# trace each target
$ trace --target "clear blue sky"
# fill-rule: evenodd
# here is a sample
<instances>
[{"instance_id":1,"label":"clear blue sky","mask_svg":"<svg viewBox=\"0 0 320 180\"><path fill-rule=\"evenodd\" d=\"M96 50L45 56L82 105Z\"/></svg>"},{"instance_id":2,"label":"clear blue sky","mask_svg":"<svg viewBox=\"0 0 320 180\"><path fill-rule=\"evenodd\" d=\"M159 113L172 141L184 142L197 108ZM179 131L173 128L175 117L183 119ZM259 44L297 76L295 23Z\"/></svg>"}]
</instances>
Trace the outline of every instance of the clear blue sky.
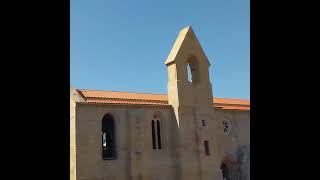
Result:
<instances>
[{"instance_id":1,"label":"clear blue sky","mask_svg":"<svg viewBox=\"0 0 320 180\"><path fill-rule=\"evenodd\" d=\"M217 97L250 99L250 13L249 0L155 0L70 0L71 12L70 16L71 24L70 40L71 50L71 84L74 88L151 93L167 93L167 70L164 63L174 43L179 31L187 25L191 25L203 48L211 64L210 69L210 77L213 88L213 95Z\"/></svg>"}]
</instances>

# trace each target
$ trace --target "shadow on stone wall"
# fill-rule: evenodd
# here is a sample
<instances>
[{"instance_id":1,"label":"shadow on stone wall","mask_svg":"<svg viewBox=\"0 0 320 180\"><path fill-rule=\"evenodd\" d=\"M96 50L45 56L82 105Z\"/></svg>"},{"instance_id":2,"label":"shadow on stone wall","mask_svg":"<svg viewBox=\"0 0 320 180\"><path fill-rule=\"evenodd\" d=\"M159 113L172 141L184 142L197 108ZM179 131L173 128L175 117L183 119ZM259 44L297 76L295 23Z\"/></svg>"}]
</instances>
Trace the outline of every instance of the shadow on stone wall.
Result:
<instances>
[{"instance_id":1,"label":"shadow on stone wall","mask_svg":"<svg viewBox=\"0 0 320 180\"><path fill-rule=\"evenodd\" d=\"M250 178L250 145L246 144L248 145L241 145L237 148L236 152L236 156L239 168L239 170L240 180L249 180Z\"/></svg>"}]
</instances>

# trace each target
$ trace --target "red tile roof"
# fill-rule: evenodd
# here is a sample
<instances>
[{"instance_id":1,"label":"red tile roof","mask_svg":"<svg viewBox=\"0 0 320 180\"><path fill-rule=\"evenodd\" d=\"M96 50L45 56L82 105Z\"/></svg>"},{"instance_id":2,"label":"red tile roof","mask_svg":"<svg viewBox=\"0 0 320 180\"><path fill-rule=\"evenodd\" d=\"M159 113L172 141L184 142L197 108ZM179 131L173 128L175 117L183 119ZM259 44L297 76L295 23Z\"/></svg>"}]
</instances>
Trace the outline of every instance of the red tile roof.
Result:
<instances>
[{"instance_id":1,"label":"red tile roof","mask_svg":"<svg viewBox=\"0 0 320 180\"><path fill-rule=\"evenodd\" d=\"M161 105L170 106L168 103L168 99L166 94L157 94L139 93L119 92L111 91L91 90L87 90L79 89L78 92L83 96L87 103L117 104L121 104L152 105ZM235 99L223 98L213 98L214 105L216 108L230 110L250 110L250 100Z\"/></svg>"}]
</instances>

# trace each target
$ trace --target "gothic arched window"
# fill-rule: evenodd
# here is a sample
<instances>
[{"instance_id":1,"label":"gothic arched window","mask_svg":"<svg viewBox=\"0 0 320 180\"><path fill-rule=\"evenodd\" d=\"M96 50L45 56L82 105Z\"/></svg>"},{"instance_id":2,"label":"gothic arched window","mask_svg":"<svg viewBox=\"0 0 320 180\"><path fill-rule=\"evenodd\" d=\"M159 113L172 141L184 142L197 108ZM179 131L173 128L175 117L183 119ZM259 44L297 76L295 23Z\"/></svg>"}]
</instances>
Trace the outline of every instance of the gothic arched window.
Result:
<instances>
[{"instance_id":1,"label":"gothic arched window","mask_svg":"<svg viewBox=\"0 0 320 180\"><path fill-rule=\"evenodd\" d=\"M158 149L161 149L161 131L160 122L161 121L157 120L157 137L158 145Z\"/></svg>"},{"instance_id":2,"label":"gothic arched window","mask_svg":"<svg viewBox=\"0 0 320 180\"><path fill-rule=\"evenodd\" d=\"M116 146L115 127L115 122L113 116L109 114L105 114L102 120L102 155L104 160L116 159Z\"/></svg>"},{"instance_id":3,"label":"gothic arched window","mask_svg":"<svg viewBox=\"0 0 320 180\"><path fill-rule=\"evenodd\" d=\"M153 149L156 149L156 144L155 129L155 124L153 119L151 123L152 133L152 139Z\"/></svg>"},{"instance_id":4,"label":"gothic arched window","mask_svg":"<svg viewBox=\"0 0 320 180\"><path fill-rule=\"evenodd\" d=\"M154 117L152 118L154 118L151 122L152 135L152 139L153 149L160 149L162 148L161 135L161 121L159 117L157 116L159 115L154 115Z\"/></svg>"}]
</instances>

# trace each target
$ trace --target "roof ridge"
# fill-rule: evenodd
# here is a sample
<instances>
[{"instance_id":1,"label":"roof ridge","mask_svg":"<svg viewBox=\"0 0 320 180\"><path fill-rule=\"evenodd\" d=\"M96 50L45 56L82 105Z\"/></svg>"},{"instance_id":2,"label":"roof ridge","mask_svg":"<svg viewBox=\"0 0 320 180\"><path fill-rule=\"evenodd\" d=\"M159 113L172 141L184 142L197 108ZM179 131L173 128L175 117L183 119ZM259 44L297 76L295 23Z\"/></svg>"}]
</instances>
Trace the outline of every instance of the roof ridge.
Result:
<instances>
[{"instance_id":1,"label":"roof ridge","mask_svg":"<svg viewBox=\"0 0 320 180\"><path fill-rule=\"evenodd\" d=\"M164 104L168 105L168 98L167 94L161 94L155 95L157 94L137 93L115 91L93 90L76 89L82 95L86 102L90 103L105 104L142 104ZM232 109L237 110L250 110L250 101L246 100L237 99L215 98L213 98L213 104L216 108L232 110Z\"/></svg>"},{"instance_id":2,"label":"roof ridge","mask_svg":"<svg viewBox=\"0 0 320 180\"><path fill-rule=\"evenodd\" d=\"M160 95L167 95L167 92L166 94L154 93L146 93L132 92L120 91L106 90L101 90L87 89L78 89L76 90L83 91L94 91L109 92L116 92L125 93L140 94L145 94Z\"/></svg>"},{"instance_id":3,"label":"roof ridge","mask_svg":"<svg viewBox=\"0 0 320 180\"><path fill-rule=\"evenodd\" d=\"M159 99L153 100L155 99L150 100L152 99L141 99L127 98L123 98L109 97L88 97L88 99L105 99L118 100L122 100L127 101L127 100L131 101L135 100L140 101L166 101L166 102L169 100L163 100Z\"/></svg>"},{"instance_id":4,"label":"roof ridge","mask_svg":"<svg viewBox=\"0 0 320 180\"><path fill-rule=\"evenodd\" d=\"M125 101L132 101L149 102L168 102L168 100L163 100L157 99L159 100L142 99L136 99L126 98L122 98L106 97L89 97L86 99L92 99L90 100L97 99L103 100L106 99L110 100ZM214 104L219 105L217 104L221 104L225 106L232 106L236 105L241 106L251 106L248 104L234 103L228 104L224 103L214 102Z\"/></svg>"}]
</instances>

